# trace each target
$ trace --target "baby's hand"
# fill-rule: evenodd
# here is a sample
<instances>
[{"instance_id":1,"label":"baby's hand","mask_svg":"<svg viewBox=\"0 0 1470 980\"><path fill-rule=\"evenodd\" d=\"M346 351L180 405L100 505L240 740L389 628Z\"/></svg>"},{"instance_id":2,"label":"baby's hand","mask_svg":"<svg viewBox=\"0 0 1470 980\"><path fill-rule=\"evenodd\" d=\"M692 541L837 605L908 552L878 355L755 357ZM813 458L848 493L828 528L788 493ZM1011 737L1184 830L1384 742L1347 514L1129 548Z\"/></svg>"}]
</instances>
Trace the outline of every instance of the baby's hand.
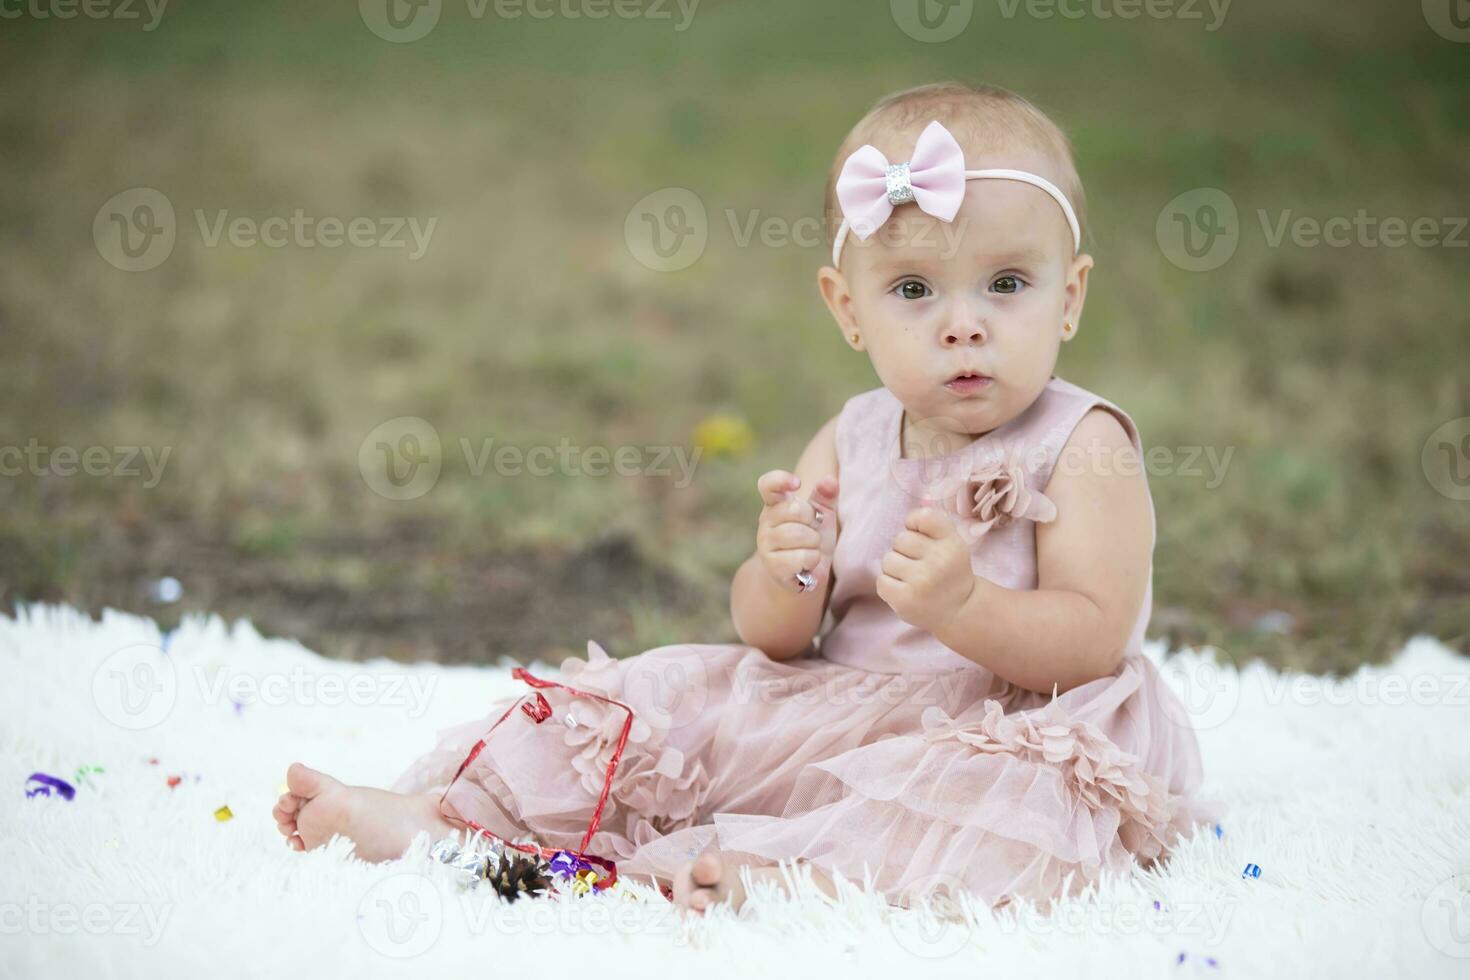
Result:
<instances>
[{"instance_id":1,"label":"baby's hand","mask_svg":"<svg viewBox=\"0 0 1470 980\"><path fill-rule=\"evenodd\" d=\"M922 507L909 512L905 521L906 529L895 536L890 550L881 561L881 573L876 582L876 593L905 621L937 635L969 598L975 586L970 552L947 513L935 507Z\"/></svg>"},{"instance_id":2,"label":"baby's hand","mask_svg":"<svg viewBox=\"0 0 1470 980\"><path fill-rule=\"evenodd\" d=\"M756 549L763 567L776 581L795 592L803 591L797 577L798 572L809 572L815 583L815 591L821 591L826 583L836 539L836 502L839 482L835 476L826 476L819 481L808 500L795 495L801 480L789 471L772 470L758 478L757 487L765 505L759 517L756 536Z\"/></svg>"}]
</instances>

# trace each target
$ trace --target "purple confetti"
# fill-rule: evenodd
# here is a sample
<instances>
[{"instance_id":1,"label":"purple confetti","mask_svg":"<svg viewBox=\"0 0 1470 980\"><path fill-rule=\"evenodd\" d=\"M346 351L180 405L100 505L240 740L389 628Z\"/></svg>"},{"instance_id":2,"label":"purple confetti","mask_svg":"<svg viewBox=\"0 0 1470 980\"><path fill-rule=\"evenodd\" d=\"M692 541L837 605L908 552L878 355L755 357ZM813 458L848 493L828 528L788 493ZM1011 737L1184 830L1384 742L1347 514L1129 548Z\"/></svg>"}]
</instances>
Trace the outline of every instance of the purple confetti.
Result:
<instances>
[{"instance_id":1,"label":"purple confetti","mask_svg":"<svg viewBox=\"0 0 1470 980\"><path fill-rule=\"evenodd\" d=\"M59 778L40 772L36 772L31 774L27 781L26 797L31 798L39 795L51 797L53 788L66 800L71 801L75 794L75 788L69 783ZM33 788L32 783L38 784Z\"/></svg>"},{"instance_id":2,"label":"purple confetti","mask_svg":"<svg viewBox=\"0 0 1470 980\"><path fill-rule=\"evenodd\" d=\"M593 869L590 863L565 850L558 850L549 863L551 870L560 877L575 877L579 872Z\"/></svg>"}]
</instances>

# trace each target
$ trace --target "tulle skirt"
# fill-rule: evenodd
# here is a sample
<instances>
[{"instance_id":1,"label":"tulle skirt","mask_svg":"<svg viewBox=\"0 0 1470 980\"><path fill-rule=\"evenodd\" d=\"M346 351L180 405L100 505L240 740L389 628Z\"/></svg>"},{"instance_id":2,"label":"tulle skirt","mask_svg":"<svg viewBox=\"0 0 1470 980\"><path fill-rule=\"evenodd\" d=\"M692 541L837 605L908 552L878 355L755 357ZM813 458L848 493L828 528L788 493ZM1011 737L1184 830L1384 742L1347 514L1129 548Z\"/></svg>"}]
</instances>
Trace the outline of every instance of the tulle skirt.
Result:
<instances>
[{"instance_id":1,"label":"tulle skirt","mask_svg":"<svg viewBox=\"0 0 1470 980\"><path fill-rule=\"evenodd\" d=\"M1016 687L978 666L929 675L868 672L814 655L774 662L757 648L738 644L674 644L618 660L590 641L587 658L569 657L549 679L626 704L634 716L588 852L617 861L619 874L668 885L678 870L704 850L715 848L740 863L766 867L793 858L872 886L896 905L962 890L995 905L1017 896L1043 903L1082 887L1104 871L1151 864L1197 825L1221 820L1224 804L1196 798L1202 772L1197 742L1187 714L1143 653L1128 653L1113 674L1052 697ZM451 727L393 783L395 792L447 792L441 807L450 820L474 822L505 839L532 837L544 846L577 850L585 835L628 713L619 707L556 688L541 690L552 713L539 723L518 709L507 716L456 780L470 749L528 690L487 704L486 717Z\"/></svg>"}]
</instances>

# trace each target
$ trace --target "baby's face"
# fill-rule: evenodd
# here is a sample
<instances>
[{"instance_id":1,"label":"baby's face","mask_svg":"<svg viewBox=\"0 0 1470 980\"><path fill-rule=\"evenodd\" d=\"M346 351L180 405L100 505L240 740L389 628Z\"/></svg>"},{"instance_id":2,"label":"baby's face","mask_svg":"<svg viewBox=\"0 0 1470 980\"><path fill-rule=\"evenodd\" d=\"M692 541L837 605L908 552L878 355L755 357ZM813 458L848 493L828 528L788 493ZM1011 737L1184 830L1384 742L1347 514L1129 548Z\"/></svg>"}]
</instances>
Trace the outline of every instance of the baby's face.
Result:
<instances>
[{"instance_id":1,"label":"baby's face","mask_svg":"<svg viewBox=\"0 0 1470 980\"><path fill-rule=\"evenodd\" d=\"M856 328L883 384L905 405L911 419L941 443L944 433L977 436L1010 420L1031 404L1052 377L1065 322L1079 320L1090 256L1074 256L1070 228L1059 205L1039 187L1008 179L966 180L964 202L952 223L942 222L910 203L896 207L887 224L864 242L849 234L843 250L843 275ZM1027 170L1058 182L1042 159L1009 153L966 160L968 169L1003 167ZM962 371L989 377L977 383L953 383Z\"/></svg>"}]
</instances>

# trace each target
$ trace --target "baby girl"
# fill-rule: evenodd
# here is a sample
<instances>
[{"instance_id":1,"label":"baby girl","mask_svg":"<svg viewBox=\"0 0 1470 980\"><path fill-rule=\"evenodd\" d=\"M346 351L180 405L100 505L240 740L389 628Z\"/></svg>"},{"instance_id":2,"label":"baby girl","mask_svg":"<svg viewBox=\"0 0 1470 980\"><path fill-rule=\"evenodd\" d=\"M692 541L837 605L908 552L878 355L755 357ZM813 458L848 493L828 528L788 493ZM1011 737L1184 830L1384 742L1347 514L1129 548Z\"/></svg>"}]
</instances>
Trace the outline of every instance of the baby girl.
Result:
<instances>
[{"instance_id":1,"label":"baby girl","mask_svg":"<svg viewBox=\"0 0 1470 980\"><path fill-rule=\"evenodd\" d=\"M397 858L421 831L440 838L474 826L504 838L575 851L598 815L586 852L616 860L621 875L646 876L685 910L744 902L747 881L785 882L780 864L802 865L829 895L835 874L872 885L895 904L961 889L998 906L1019 896L1045 904L1110 872L1153 863L1197 823L1219 819L1222 805L1196 798L1202 774L1197 742L1184 711L1141 648L1150 613L1154 516L1136 425L1118 405L1054 375L1061 344L1077 336L1093 258L1083 252L1083 195L1067 136L1032 103L1003 89L939 83L882 98L845 137L827 181L826 214L840 218L816 284L848 347L868 356L882 386L853 396L813 436L793 469L763 473L754 551L734 575L730 605L740 644L674 644L613 660L596 643L561 664L560 685L545 689L550 725L515 714L477 743L518 698L491 702L487 716L451 728L387 790L349 786L297 762L273 814L292 848L315 848L340 833L369 861Z\"/></svg>"}]
</instances>

